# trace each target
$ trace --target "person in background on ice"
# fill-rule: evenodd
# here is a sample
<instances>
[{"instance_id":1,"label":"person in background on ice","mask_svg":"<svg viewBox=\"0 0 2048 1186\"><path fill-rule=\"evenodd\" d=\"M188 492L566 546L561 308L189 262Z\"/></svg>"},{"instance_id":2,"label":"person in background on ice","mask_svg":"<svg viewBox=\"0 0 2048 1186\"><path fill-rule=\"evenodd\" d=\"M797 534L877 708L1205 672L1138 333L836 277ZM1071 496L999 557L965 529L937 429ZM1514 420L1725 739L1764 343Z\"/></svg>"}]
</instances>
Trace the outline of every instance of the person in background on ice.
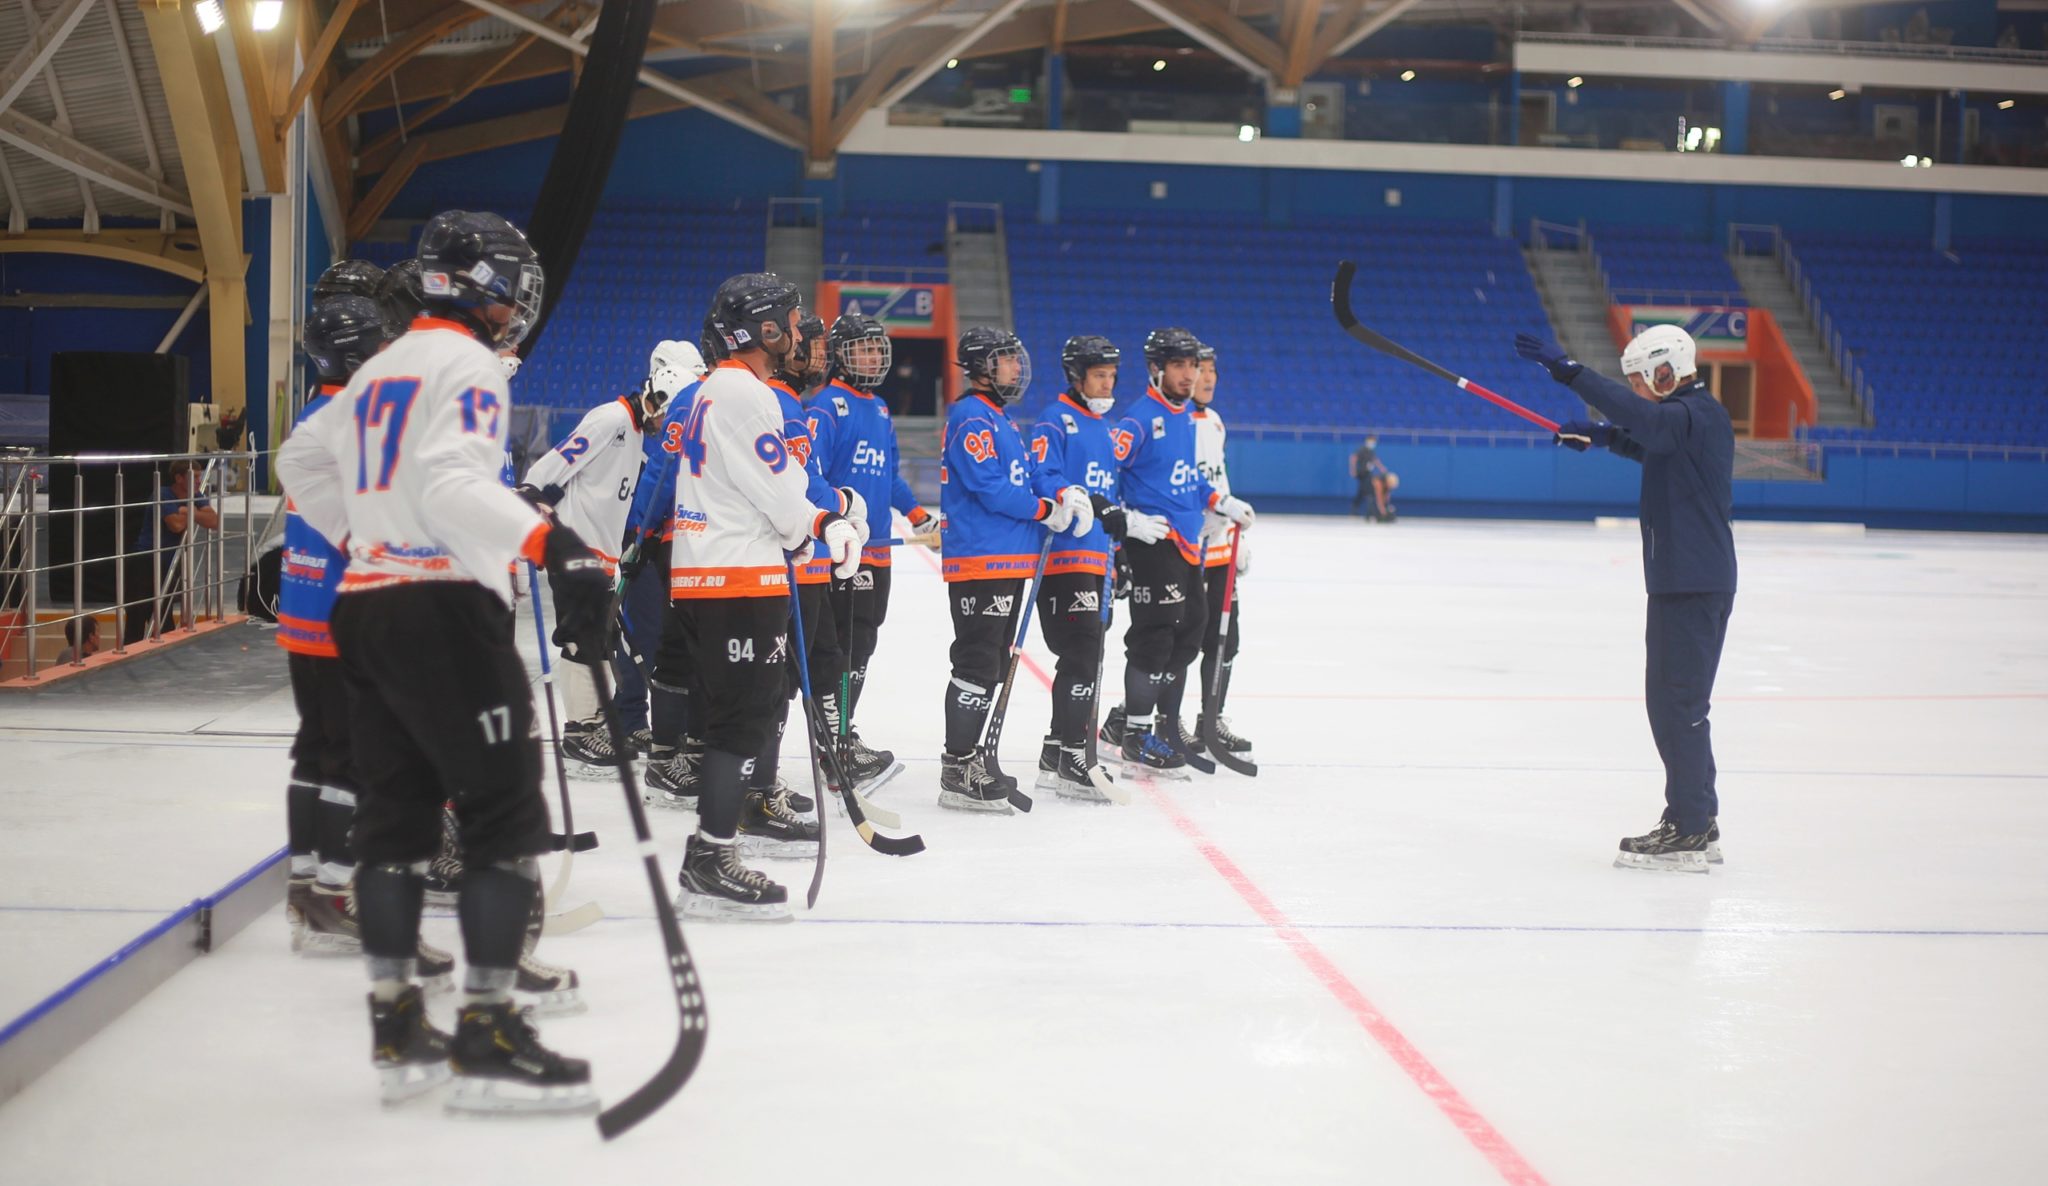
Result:
<instances>
[{"instance_id":1,"label":"person in background on ice","mask_svg":"<svg viewBox=\"0 0 2048 1186\"><path fill-rule=\"evenodd\" d=\"M697 389L677 447L671 592L680 629L673 640L665 632L656 678L667 683L672 647L680 647L702 693L691 697L691 729L704 746L697 768L698 827L687 843L680 870L679 911L696 916L778 921L790 918L786 888L740 862L739 835L745 795L760 755L774 739L774 722L786 697L792 635L786 555L807 560L812 539L820 540L838 578L850 578L860 563L861 528L841 514L818 507L809 498L811 474L784 442L787 415L767 381L801 345L801 299L795 286L771 273L742 273L726 279L713 298L712 321L726 355Z\"/></svg>"},{"instance_id":2,"label":"person in background on ice","mask_svg":"<svg viewBox=\"0 0 2048 1186\"><path fill-rule=\"evenodd\" d=\"M550 820L540 786L540 755L528 674L515 646L507 569L521 556L548 566L563 613L554 637L581 663L602 662L611 585L601 560L570 528L543 516L501 482L510 397L496 350L522 340L539 312L544 278L525 236L498 215L450 211L428 221L417 252L425 313L400 340L364 363L341 392L301 422L275 458L280 481L306 522L332 545L347 541L349 564L334 603L329 627L349 683L351 747L362 786L351 836L357 855L356 904L371 984L372 1053L387 1104L415 1097L455 1074L451 1110L549 1112L595 1111L589 1065L549 1050L513 997L539 891L537 855L550 849ZM465 862L458 908L468 964L454 1037L430 1023L415 976L425 871L440 842L443 805L453 800Z\"/></svg>"},{"instance_id":3,"label":"person in background on ice","mask_svg":"<svg viewBox=\"0 0 2048 1186\"><path fill-rule=\"evenodd\" d=\"M1095 715L1104 643L1102 605L1113 553L1124 534L1124 511L1115 501L1118 466L1105 417L1111 412L1121 353L1110 340L1097 334L1071 337L1062 346L1061 361L1067 387L1033 425L1028 446L1045 488L1081 487L1088 495L1097 520L1088 531L1056 537L1037 605L1042 634L1055 656L1051 726L1040 751L1037 787L1071 799L1097 803L1111 801L1093 781L1108 774L1091 769L1086 759L1087 736Z\"/></svg>"},{"instance_id":4,"label":"person in background on ice","mask_svg":"<svg viewBox=\"0 0 2048 1186\"><path fill-rule=\"evenodd\" d=\"M1004 410L1022 397L1030 378L1029 354L1015 334L997 328L973 327L961 335L955 352L969 388L948 411L942 456L943 574L954 627L950 676L944 699L944 734L939 805L959 810L1012 814L1009 794L1016 786L991 772L981 741L997 684L1001 681L1026 582L1032 578L1047 532L1086 534L1093 524L1093 506L1078 484L1048 491L1041 484L1020 432Z\"/></svg>"},{"instance_id":5,"label":"person in background on ice","mask_svg":"<svg viewBox=\"0 0 2048 1186\"><path fill-rule=\"evenodd\" d=\"M1516 349L1608 418L1600 422L1575 421L1558 426L1556 443L1580 452L1603 447L1643 466L1639 509L1647 600L1645 701L1652 733L1666 770L1664 813L1650 833L1621 840L1616 866L1703 873L1721 860L1715 761L1711 747L1710 700L1737 585L1737 566L1731 528L1734 439L1730 417L1697 374L1695 341L1677 325L1657 325L1638 334L1624 350L1620 362L1629 384L1625 389L1571 359L1561 348L1528 334L1517 335Z\"/></svg>"},{"instance_id":6,"label":"person in background on ice","mask_svg":"<svg viewBox=\"0 0 2048 1186\"><path fill-rule=\"evenodd\" d=\"M604 550L623 538L631 500L645 460L647 439L658 431L668 400L702 370L695 347L666 340L652 351L648 372L639 391L610 400L587 413L565 439L533 462L517 491L530 502L546 509L593 546L611 574L617 572L618 557ZM559 681L567 717L561 749L570 773L585 778L609 778L630 755L617 754L598 707L592 682L580 676ZM619 665L619 685L624 687L629 659Z\"/></svg>"},{"instance_id":7,"label":"person in background on ice","mask_svg":"<svg viewBox=\"0 0 2048 1186\"><path fill-rule=\"evenodd\" d=\"M1131 622L1126 632L1125 702L1107 713L1100 738L1120 747L1125 764L1185 778L1185 756L1195 744L1180 721L1188 670L1199 654L1207 613L1199 544L1205 512L1213 510L1242 529L1249 529L1255 513L1249 504L1214 488L1198 469L1196 435L1188 407L1199 372L1200 342L1185 328L1169 327L1151 331L1143 346L1151 384L1143 397L1129 404L1111 434L1121 471L1118 483L1127 512L1125 552L1130 568Z\"/></svg>"},{"instance_id":8,"label":"person in background on ice","mask_svg":"<svg viewBox=\"0 0 2048 1186\"><path fill-rule=\"evenodd\" d=\"M852 653L844 704L839 703L839 673L813 685L828 721L841 711L846 717L842 760L858 789L879 781L901 768L892 751L869 748L852 723L891 597L893 546L885 542L891 537L889 508L904 514L914 530L937 525L900 473L901 453L890 409L874 392L890 372L894 348L882 323L856 313L835 319L828 339L827 384L807 401L808 422L828 482L858 491L874 519L873 526L882 543L872 539L864 551L862 567L847 589L835 591L835 616L851 620L851 638L837 641Z\"/></svg>"},{"instance_id":9,"label":"person in background on ice","mask_svg":"<svg viewBox=\"0 0 2048 1186\"><path fill-rule=\"evenodd\" d=\"M1219 660L1227 672L1233 663L1239 648L1242 601L1241 584L1232 590L1232 615L1228 639L1220 638L1223 603L1233 552L1237 578L1242 578L1250 567L1250 539L1227 518L1213 509L1204 516L1202 532L1205 610L1198 698L1206 697L1213 685ZM1217 383L1216 351L1204 343L1198 353L1198 372L1192 399L1198 469L1216 491L1227 497L1231 489L1227 473L1225 424L1213 405ZM1231 753L1250 753L1251 742L1234 734L1224 718L1213 722L1217 741ZM1197 727L1191 748L1197 753L1204 749L1205 728Z\"/></svg>"}]
</instances>

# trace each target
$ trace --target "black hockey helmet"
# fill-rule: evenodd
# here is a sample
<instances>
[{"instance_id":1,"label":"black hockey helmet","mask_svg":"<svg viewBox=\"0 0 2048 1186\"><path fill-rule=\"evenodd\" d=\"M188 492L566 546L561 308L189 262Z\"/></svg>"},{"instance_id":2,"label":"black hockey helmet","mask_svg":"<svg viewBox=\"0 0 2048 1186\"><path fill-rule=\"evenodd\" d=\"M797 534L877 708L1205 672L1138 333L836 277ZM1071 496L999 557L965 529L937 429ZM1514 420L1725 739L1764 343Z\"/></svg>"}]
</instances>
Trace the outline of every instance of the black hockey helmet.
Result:
<instances>
[{"instance_id":1,"label":"black hockey helmet","mask_svg":"<svg viewBox=\"0 0 2048 1186\"><path fill-rule=\"evenodd\" d=\"M1102 365L1120 366L1121 350L1105 337L1098 335L1078 335L1067 339L1061 351L1062 368L1070 391L1079 392L1089 369Z\"/></svg>"},{"instance_id":2,"label":"black hockey helmet","mask_svg":"<svg viewBox=\"0 0 2048 1186\"><path fill-rule=\"evenodd\" d=\"M893 345L886 329L878 320L861 314L845 314L836 319L830 329L828 377L845 379L854 387L871 392L886 378L893 364Z\"/></svg>"},{"instance_id":3,"label":"black hockey helmet","mask_svg":"<svg viewBox=\"0 0 2048 1186\"><path fill-rule=\"evenodd\" d=\"M420 295L429 310L470 326L495 348L518 346L539 318L544 291L544 275L538 257L522 232L499 214L456 210L435 215L423 230L418 249ZM494 316L492 310L505 309L504 316Z\"/></svg>"},{"instance_id":4,"label":"black hockey helmet","mask_svg":"<svg viewBox=\"0 0 2048 1186\"><path fill-rule=\"evenodd\" d=\"M1195 359L1199 357L1203 345L1190 331L1180 327L1166 327L1151 331L1145 339L1143 350L1147 368L1156 373L1166 362L1177 359Z\"/></svg>"},{"instance_id":5,"label":"black hockey helmet","mask_svg":"<svg viewBox=\"0 0 2048 1186\"><path fill-rule=\"evenodd\" d=\"M368 261L349 259L336 262L328 267L315 282L312 292L312 302L316 304L332 296L349 295L375 299L385 275L384 269Z\"/></svg>"},{"instance_id":6,"label":"black hockey helmet","mask_svg":"<svg viewBox=\"0 0 2048 1186\"><path fill-rule=\"evenodd\" d=\"M956 350L957 360L972 388L986 391L1003 404L1012 404L1020 398L1030 382L1031 370L1028 351L1015 333L995 327L972 327L960 335ZM998 383L997 363L1004 357L1014 357L1019 364L1015 380L1010 383Z\"/></svg>"},{"instance_id":7,"label":"black hockey helmet","mask_svg":"<svg viewBox=\"0 0 2048 1186\"><path fill-rule=\"evenodd\" d=\"M707 366L714 367L728 357L728 353L713 320L713 316L708 312L704 320L699 342L700 352Z\"/></svg>"},{"instance_id":8,"label":"black hockey helmet","mask_svg":"<svg viewBox=\"0 0 2048 1186\"><path fill-rule=\"evenodd\" d=\"M807 313L798 320L796 328L801 340L801 348L782 357L778 362L778 373L801 394L820 380L826 368L825 329L822 319L812 314Z\"/></svg>"},{"instance_id":9,"label":"black hockey helmet","mask_svg":"<svg viewBox=\"0 0 2048 1186\"><path fill-rule=\"evenodd\" d=\"M383 311L375 301L359 295L339 294L315 303L302 327L302 346L324 383L345 384L360 366L392 338Z\"/></svg>"},{"instance_id":10,"label":"black hockey helmet","mask_svg":"<svg viewBox=\"0 0 2048 1186\"><path fill-rule=\"evenodd\" d=\"M802 309L801 294L795 285L772 273L737 273L719 286L711 305L711 322L728 354L757 347L778 358L790 350L790 340L784 328L789 324L791 313Z\"/></svg>"},{"instance_id":11,"label":"black hockey helmet","mask_svg":"<svg viewBox=\"0 0 2048 1186\"><path fill-rule=\"evenodd\" d=\"M1207 362L1213 365L1216 360L1216 351L1213 346L1204 342L1199 344L1196 356L1198 362Z\"/></svg>"},{"instance_id":12,"label":"black hockey helmet","mask_svg":"<svg viewBox=\"0 0 2048 1186\"><path fill-rule=\"evenodd\" d=\"M376 300L384 312L392 337L406 332L414 319L426 311L424 299L420 289L419 266L417 259L409 259L397 263L384 272L376 292Z\"/></svg>"}]
</instances>

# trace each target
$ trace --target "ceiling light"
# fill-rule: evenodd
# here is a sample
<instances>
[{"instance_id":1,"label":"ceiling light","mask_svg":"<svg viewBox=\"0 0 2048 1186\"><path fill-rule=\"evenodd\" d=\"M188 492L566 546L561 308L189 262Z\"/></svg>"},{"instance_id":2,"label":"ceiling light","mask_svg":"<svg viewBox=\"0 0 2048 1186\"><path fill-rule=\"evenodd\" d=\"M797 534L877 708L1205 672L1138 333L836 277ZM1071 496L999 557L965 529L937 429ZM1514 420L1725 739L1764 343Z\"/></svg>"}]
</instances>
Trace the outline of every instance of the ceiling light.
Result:
<instances>
[{"instance_id":1,"label":"ceiling light","mask_svg":"<svg viewBox=\"0 0 2048 1186\"><path fill-rule=\"evenodd\" d=\"M1832 100L1842 100L1846 95L1846 90L1839 88L1829 91L1828 97Z\"/></svg>"},{"instance_id":2,"label":"ceiling light","mask_svg":"<svg viewBox=\"0 0 2048 1186\"><path fill-rule=\"evenodd\" d=\"M1159 72L1165 69L1167 64L1164 59L1157 59L1153 64L1152 68L1155 72Z\"/></svg>"},{"instance_id":3,"label":"ceiling light","mask_svg":"<svg viewBox=\"0 0 2048 1186\"><path fill-rule=\"evenodd\" d=\"M1400 78L1404 82L1413 80L1416 76L1415 71L1411 69L1402 71Z\"/></svg>"},{"instance_id":4,"label":"ceiling light","mask_svg":"<svg viewBox=\"0 0 2048 1186\"><path fill-rule=\"evenodd\" d=\"M1584 79L1580 76L1573 76L1567 80L1566 85L1570 88L1577 88L1583 85Z\"/></svg>"},{"instance_id":5,"label":"ceiling light","mask_svg":"<svg viewBox=\"0 0 2048 1186\"><path fill-rule=\"evenodd\" d=\"M960 63L958 58L950 58L946 65L948 69L957 69Z\"/></svg>"},{"instance_id":6,"label":"ceiling light","mask_svg":"<svg viewBox=\"0 0 2048 1186\"><path fill-rule=\"evenodd\" d=\"M2012 109L2015 105L2015 100L2011 99L2001 100L1996 107L2001 110Z\"/></svg>"},{"instance_id":7,"label":"ceiling light","mask_svg":"<svg viewBox=\"0 0 2048 1186\"><path fill-rule=\"evenodd\" d=\"M283 0L256 0L252 12L252 25L256 31L265 31L275 29L280 23L284 7Z\"/></svg>"},{"instance_id":8,"label":"ceiling light","mask_svg":"<svg viewBox=\"0 0 2048 1186\"><path fill-rule=\"evenodd\" d=\"M1924 168L1931 168L1933 161L1928 157L1923 156L1919 158L1919 167Z\"/></svg>"},{"instance_id":9,"label":"ceiling light","mask_svg":"<svg viewBox=\"0 0 2048 1186\"><path fill-rule=\"evenodd\" d=\"M225 17L221 0L198 0L195 10L203 32L210 35L219 31L225 25Z\"/></svg>"},{"instance_id":10,"label":"ceiling light","mask_svg":"<svg viewBox=\"0 0 2048 1186\"><path fill-rule=\"evenodd\" d=\"M1254 141L1258 135L1258 129L1251 125L1241 125L1238 131L1238 139L1242 142L1248 143Z\"/></svg>"}]
</instances>

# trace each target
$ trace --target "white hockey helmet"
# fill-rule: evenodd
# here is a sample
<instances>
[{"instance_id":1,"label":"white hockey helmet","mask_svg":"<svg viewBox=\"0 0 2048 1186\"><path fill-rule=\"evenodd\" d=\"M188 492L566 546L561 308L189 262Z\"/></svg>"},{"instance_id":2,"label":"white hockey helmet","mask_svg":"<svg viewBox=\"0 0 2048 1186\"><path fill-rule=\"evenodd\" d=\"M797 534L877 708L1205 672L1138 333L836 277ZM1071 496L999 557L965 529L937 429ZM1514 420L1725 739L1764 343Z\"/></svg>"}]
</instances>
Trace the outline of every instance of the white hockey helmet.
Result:
<instances>
[{"instance_id":1,"label":"white hockey helmet","mask_svg":"<svg viewBox=\"0 0 2048 1186\"><path fill-rule=\"evenodd\" d=\"M1682 328L1674 324L1657 324L1647 328L1633 338L1621 354L1620 367L1626 375L1641 377L1651 390L1663 395L1676 388L1679 382L1696 373L1697 346L1693 338ZM1671 387L1667 390L1660 386L1656 375L1663 366L1669 366Z\"/></svg>"},{"instance_id":2,"label":"white hockey helmet","mask_svg":"<svg viewBox=\"0 0 2048 1186\"><path fill-rule=\"evenodd\" d=\"M655 346L650 355L648 381L650 393L658 393L663 405L685 386L702 378L707 371L700 349L695 344L674 340L663 340Z\"/></svg>"}]
</instances>

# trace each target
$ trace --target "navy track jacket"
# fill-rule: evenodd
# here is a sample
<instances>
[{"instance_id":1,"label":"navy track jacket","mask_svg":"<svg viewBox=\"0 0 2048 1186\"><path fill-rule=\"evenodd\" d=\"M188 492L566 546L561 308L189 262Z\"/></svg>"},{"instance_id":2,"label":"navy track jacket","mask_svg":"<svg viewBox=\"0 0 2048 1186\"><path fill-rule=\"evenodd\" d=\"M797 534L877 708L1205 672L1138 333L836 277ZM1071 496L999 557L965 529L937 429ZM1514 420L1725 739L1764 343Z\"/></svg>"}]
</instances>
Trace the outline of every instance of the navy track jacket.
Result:
<instances>
[{"instance_id":1,"label":"navy track jacket","mask_svg":"<svg viewBox=\"0 0 2048 1186\"><path fill-rule=\"evenodd\" d=\"M1729 414L1701 381L1688 384L1660 401L1645 400L1630 389L1586 368L1570 383L1570 388L1617 427L1610 450L1643 465L1639 515L1648 594L1731 593L1737 588L1737 567L1731 529L1734 438Z\"/></svg>"}]
</instances>

